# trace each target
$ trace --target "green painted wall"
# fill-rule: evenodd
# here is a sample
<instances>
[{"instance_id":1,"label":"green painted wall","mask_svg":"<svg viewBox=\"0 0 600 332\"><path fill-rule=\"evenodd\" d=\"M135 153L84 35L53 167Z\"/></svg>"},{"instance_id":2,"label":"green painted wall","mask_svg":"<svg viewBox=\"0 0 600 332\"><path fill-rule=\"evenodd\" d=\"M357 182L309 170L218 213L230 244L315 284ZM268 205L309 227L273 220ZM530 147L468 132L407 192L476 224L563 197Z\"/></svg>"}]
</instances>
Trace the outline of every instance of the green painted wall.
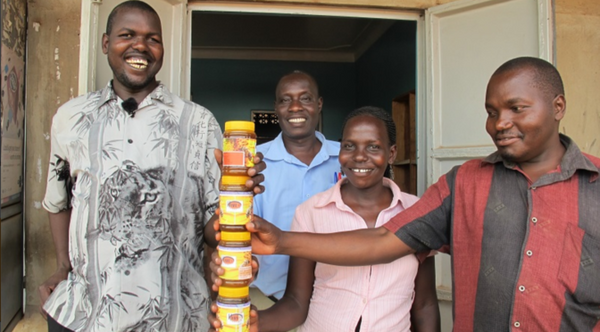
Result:
<instances>
[{"instance_id":1,"label":"green painted wall","mask_svg":"<svg viewBox=\"0 0 600 332\"><path fill-rule=\"evenodd\" d=\"M288 61L232 60L206 59L192 59L191 91L193 100L212 111L221 125L227 120L250 120L250 111L254 109L263 110L272 110L273 106L275 86L281 76L296 69L308 72L316 78L324 101L323 114L323 132L328 139L337 140L341 137L342 123L346 115L355 108L366 105L375 105L390 111L392 98L415 87L416 59L416 22L398 21L355 63L304 62Z\"/></svg>"},{"instance_id":2,"label":"green painted wall","mask_svg":"<svg viewBox=\"0 0 600 332\"><path fill-rule=\"evenodd\" d=\"M345 115L355 107L355 73L354 64L342 63L301 62L240 60L217 60L193 59L191 84L192 90L192 99L212 111L221 125L228 120L250 120L250 111L255 109L262 110L273 110L275 87L280 77L296 69L304 71L314 76L319 85L320 93L324 100L323 113L323 132L327 138L334 140L339 138L341 130L341 123Z\"/></svg>"},{"instance_id":3,"label":"green painted wall","mask_svg":"<svg viewBox=\"0 0 600 332\"><path fill-rule=\"evenodd\" d=\"M416 22L410 21L398 21L356 62L357 81L357 104L382 107L391 113L391 102L397 96L414 89L416 85Z\"/></svg>"}]
</instances>

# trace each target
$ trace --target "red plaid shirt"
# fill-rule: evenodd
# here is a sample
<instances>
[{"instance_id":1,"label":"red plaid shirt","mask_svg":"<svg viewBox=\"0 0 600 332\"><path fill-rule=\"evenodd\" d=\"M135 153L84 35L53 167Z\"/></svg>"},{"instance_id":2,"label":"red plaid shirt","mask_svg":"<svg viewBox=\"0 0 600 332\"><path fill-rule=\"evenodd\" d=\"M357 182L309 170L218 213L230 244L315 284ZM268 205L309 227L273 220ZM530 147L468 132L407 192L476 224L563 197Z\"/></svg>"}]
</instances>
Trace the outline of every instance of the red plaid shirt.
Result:
<instances>
[{"instance_id":1,"label":"red plaid shirt","mask_svg":"<svg viewBox=\"0 0 600 332\"><path fill-rule=\"evenodd\" d=\"M534 183L514 164L504 161L496 152L483 160L473 160L454 168L431 187L415 205L392 219L384 226L417 251L433 249L452 254L454 322L454 331L600 331L600 184L598 180L600 159L582 153L570 139L561 135L561 139L567 150L559 167L541 177Z\"/></svg>"}]
</instances>

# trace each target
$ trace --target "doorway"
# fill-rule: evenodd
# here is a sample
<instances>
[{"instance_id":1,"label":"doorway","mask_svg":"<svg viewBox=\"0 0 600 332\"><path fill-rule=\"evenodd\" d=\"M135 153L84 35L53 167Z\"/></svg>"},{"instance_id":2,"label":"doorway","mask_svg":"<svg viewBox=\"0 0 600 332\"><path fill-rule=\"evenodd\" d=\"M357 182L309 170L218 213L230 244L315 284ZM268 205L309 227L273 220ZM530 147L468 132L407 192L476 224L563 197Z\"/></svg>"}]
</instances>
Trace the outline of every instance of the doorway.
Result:
<instances>
[{"instance_id":1,"label":"doorway","mask_svg":"<svg viewBox=\"0 0 600 332\"><path fill-rule=\"evenodd\" d=\"M191 13L191 51L190 98L213 112L221 125L228 120L251 120L252 112L273 110L274 90L278 80L281 76L294 70L302 70L314 76L319 85L320 93L324 100L322 130L327 139L340 140L343 119L349 112L358 107L368 105L381 107L391 112L393 98L416 88L416 76L417 22L413 20L403 20L384 18L326 16L255 13L237 13L196 10Z\"/></svg>"}]
</instances>

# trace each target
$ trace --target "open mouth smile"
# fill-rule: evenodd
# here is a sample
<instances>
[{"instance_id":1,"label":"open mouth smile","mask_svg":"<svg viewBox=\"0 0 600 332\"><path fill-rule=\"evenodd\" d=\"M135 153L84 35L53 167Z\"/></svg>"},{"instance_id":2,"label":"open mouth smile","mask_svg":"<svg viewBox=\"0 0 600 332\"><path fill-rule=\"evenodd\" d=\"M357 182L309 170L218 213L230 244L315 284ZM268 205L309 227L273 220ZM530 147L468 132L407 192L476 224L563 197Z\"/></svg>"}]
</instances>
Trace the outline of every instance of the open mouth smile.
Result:
<instances>
[{"instance_id":1,"label":"open mouth smile","mask_svg":"<svg viewBox=\"0 0 600 332\"><path fill-rule=\"evenodd\" d=\"M373 171L373 169L369 169L355 168L350 168L350 170L354 173L368 173L372 171Z\"/></svg>"},{"instance_id":2,"label":"open mouth smile","mask_svg":"<svg viewBox=\"0 0 600 332\"><path fill-rule=\"evenodd\" d=\"M132 58L128 58L125 60L128 65L136 69L141 70L146 69L148 66L148 62L146 59L138 57L130 57Z\"/></svg>"},{"instance_id":3,"label":"open mouth smile","mask_svg":"<svg viewBox=\"0 0 600 332\"><path fill-rule=\"evenodd\" d=\"M289 121L287 122L294 123L302 123L306 122L306 119L304 118L292 118L287 120Z\"/></svg>"}]
</instances>

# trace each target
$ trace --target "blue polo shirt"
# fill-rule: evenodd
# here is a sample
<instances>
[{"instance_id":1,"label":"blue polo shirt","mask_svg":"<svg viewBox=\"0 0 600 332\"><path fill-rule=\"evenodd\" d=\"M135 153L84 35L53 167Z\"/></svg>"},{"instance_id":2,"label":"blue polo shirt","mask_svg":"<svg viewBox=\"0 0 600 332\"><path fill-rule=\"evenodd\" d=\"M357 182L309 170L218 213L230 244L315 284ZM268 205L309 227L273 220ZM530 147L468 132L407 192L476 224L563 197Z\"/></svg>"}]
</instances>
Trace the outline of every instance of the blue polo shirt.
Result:
<instances>
[{"instance_id":1,"label":"blue polo shirt","mask_svg":"<svg viewBox=\"0 0 600 332\"><path fill-rule=\"evenodd\" d=\"M334 141L326 140L323 134L316 132L316 136L323 145L319 152L308 166L286 151L281 133L272 141L257 146L257 151L262 152L267 166L263 173L265 177L265 192L254 197L254 213L286 231L290 230L296 207L315 194L327 190L335 184L335 175L341 171L338 159L340 144ZM268 296L282 297L286 287L289 257L284 255L272 255L268 256L258 256L260 267L258 278L252 285Z\"/></svg>"}]
</instances>

